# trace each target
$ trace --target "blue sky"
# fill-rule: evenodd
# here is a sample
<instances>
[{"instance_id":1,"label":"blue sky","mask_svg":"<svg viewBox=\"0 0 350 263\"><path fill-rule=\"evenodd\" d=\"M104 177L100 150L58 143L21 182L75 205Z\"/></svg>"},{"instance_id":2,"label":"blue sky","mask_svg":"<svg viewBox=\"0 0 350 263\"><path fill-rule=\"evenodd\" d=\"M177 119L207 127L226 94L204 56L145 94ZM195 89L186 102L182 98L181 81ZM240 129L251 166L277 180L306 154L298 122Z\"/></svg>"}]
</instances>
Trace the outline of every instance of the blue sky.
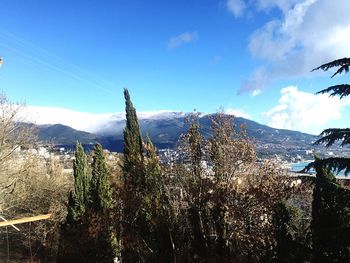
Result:
<instances>
[{"instance_id":1,"label":"blue sky","mask_svg":"<svg viewBox=\"0 0 350 263\"><path fill-rule=\"evenodd\" d=\"M90 1L0 0L0 56L4 58L4 63L0 70L0 87L12 101L25 101L28 105L66 108L77 111L95 113L120 112L124 110L122 90L127 86L138 111L164 110L214 112L222 107L226 110L275 127L292 129L316 133L329 126L346 126L349 115L348 102L313 95L318 90L335 83L350 81L348 76L330 79L331 74L309 73L312 68L322 63L349 55L350 37L350 19L346 12L350 9L350 1L308 0L196 0L157 1L141 0Z\"/></svg>"}]
</instances>

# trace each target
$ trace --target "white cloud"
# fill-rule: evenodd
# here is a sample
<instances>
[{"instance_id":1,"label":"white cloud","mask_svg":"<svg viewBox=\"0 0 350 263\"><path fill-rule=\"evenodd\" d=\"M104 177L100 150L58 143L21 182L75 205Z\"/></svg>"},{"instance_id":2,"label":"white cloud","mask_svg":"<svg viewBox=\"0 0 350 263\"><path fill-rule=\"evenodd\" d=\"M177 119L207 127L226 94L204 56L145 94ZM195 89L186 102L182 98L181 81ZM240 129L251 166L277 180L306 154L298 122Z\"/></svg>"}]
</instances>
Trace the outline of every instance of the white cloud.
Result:
<instances>
[{"instance_id":1,"label":"white cloud","mask_svg":"<svg viewBox=\"0 0 350 263\"><path fill-rule=\"evenodd\" d=\"M283 78L290 78L304 76L316 73L310 73L310 70L321 64L340 58L345 57L349 55L350 38L350 17L348 13L350 9L350 1L335 0L331 1L327 0L258 0L247 2L250 3L249 8L258 11L265 11L274 8L280 11L281 16L270 20L252 34L250 38L248 48L253 57L261 59L263 66L256 69L242 85L242 91L252 91L263 88L275 80ZM264 76L261 82L262 71Z\"/></svg>"},{"instance_id":2,"label":"white cloud","mask_svg":"<svg viewBox=\"0 0 350 263\"><path fill-rule=\"evenodd\" d=\"M242 16L244 11L246 8L246 4L244 0L227 0L226 5L227 9L236 17L238 17Z\"/></svg>"},{"instance_id":3,"label":"white cloud","mask_svg":"<svg viewBox=\"0 0 350 263\"><path fill-rule=\"evenodd\" d=\"M225 113L230 115L234 115L236 117L242 117L247 119L251 119L251 115L247 113L243 110L241 109L237 109L229 108L225 110Z\"/></svg>"},{"instance_id":4,"label":"white cloud","mask_svg":"<svg viewBox=\"0 0 350 263\"><path fill-rule=\"evenodd\" d=\"M39 125L44 124L61 124L69 126L75 129L94 133L99 132L104 132L104 130L120 128L115 126L115 123L120 121L125 120L125 112L109 113L100 113L102 114L76 111L63 108L55 107L31 106L26 106L20 113L19 119L35 123ZM181 112L166 110L161 110L159 111L152 111L138 112L139 119L163 119L184 116L185 113Z\"/></svg>"},{"instance_id":5,"label":"white cloud","mask_svg":"<svg viewBox=\"0 0 350 263\"><path fill-rule=\"evenodd\" d=\"M63 108L55 107L29 106L28 105L25 109L26 118L28 122L33 122L37 124L61 124L69 126L75 129L90 132L95 132L97 127L101 126L110 121L115 120L120 120L124 118L124 114L120 113L106 113L102 114L83 112L71 110Z\"/></svg>"},{"instance_id":6,"label":"white cloud","mask_svg":"<svg viewBox=\"0 0 350 263\"><path fill-rule=\"evenodd\" d=\"M261 90L259 89L257 89L252 92L252 97L254 97L260 94L261 92Z\"/></svg>"},{"instance_id":7,"label":"white cloud","mask_svg":"<svg viewBox=\"0 0 350 263\"><path fill-rule=\"evenodd\" d=\"M314 94L298 90L298 88L294 86L288 86L280 90L281 96L279 100L279 104L263 114L267 119L267 125L276 128L288 129L301 131L313 134L319 134L324 128L328 127L327 124L332 121L340 119L345 107L350 105L350 99L345 99L341 100L337 97L329 97L329 94Z\"/></svg>"},{"instance_id":8,"label":"white cloud","mask_svg":"<svg viewBox=\"0 0 350 263\"><path fill-rule=\"evenodd\" d=\"M299 0L257 0L256 2L258 11L259 10L266 10L270 9L274 7L278 7L280 9L285 13L295 4L301 1Z\"/></svg>"},{"instance_id":9,"label":"white cloud","mask_svg":"<svg viewBox=\"0 0 350 263\"><path fill-rule=\"evenodd\" d=\"M185 32L177 36L172 37L168 42L168 48L172 49L180 46L187 43L196 41L198 38L198 32L196 31L192 32Z\"/></svg>"}]
</instances>

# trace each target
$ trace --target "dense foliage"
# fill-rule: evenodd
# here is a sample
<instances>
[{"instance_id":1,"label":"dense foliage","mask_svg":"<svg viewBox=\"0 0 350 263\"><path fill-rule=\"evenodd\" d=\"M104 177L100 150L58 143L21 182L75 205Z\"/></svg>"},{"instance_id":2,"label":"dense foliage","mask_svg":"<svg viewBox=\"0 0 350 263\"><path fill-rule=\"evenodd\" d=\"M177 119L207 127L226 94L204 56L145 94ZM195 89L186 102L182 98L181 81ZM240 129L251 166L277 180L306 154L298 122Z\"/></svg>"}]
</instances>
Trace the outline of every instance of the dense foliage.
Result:
<instances>
[{"instance_id":1,"label":"dense foliage","mask_svg":"<svg viewBox=\"0 0 350 263\"><path fill-rule=\"evenodd\" d=\"M284 202L277 204L274 210L274 214L273 221L276 241L276 245L275 249L277 262L284 262L288 263L299 262L306 262L310 261L311 257L311 235L309 227L308 220L305 220L303 213L301 210Z\"/></svg>"},{"instance_id":2,"label":"dense foliage","mask_svg":"<svg viewBox=\"0 0 350 263\"><path fill-rule=\"evenodd\" d=\"M121 226L121 257L124 262L214 262L218 261L231 262L243 262L247 260L273 260L275 241L272 221L274 205L288 199L291 189L285 174L269 163L257 165L253 146L243 132L237 132L232 125L232 118L219 114L212 119L213 136L209 139L202 138L197 114L189 118L189 131L181 138L177 151L181 160L163 165L159 163L154 147L149 137L143 143L135 109L131 103L129 93L124 91L126 101L127 123L124 133L125 139L123 174L123 206Z\"/></svg>"},{"instance_id":3,"label":"dense foliage","mask_svg":"<svg viewBox=\"0 0 350 263\"><path fill-rule=\"evenodd\" d=\"M313 262L350 262L350 256L350 190L345 189L338 184L333 174L316 159L314 166L317 172L313 197L312 210L312 228L313 250Z\"/></svg>"},{"instance_id":4,"label":"dense foliage","mask_svg":"<svg viewBox=\"0 0 350 263\"><path fill-rule=\"evenodd\" d=\"M68 211L66 222L62 225L60 244L57 262L113 262L117 255L118 247L116 235L114 227L112 223L112 193L109 181L109 172L101 145L95 145L93 153L93 160L91 166L91 175L88 174L88 166L85 154L81 144L77 143L76 151L73 169L74 179L74 190L69 194Z\"/></svg>"}]
</instances>

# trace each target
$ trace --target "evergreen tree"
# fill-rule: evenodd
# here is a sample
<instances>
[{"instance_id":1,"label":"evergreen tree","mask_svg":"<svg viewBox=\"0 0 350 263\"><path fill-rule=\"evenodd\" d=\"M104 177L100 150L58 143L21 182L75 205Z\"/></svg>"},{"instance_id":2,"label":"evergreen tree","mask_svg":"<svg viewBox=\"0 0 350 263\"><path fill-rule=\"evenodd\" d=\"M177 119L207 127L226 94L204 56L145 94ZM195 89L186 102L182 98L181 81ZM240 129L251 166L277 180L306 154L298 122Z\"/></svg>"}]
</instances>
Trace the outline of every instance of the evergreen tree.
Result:
<instances>
[{"instance_id":1,"label":"evergreen tree","mask_svg":"<svg viewBox=\"0 0 350 263\"><path fill-rule=\"evenodd\" d=\"M102 146L100 144L96 144L94 148L94 153L92 167L92 175L90 185L90 206L93 210L98 211L103 211L112 207L112 192L109 183L109 171L105 159Z\"/></svg>"},{"instance_id":2,"label":"evergreen tree","mask_svg":"<svg viewBox=\"0 0 350 263\"><path fill-rule=\"evenodd\" d=\"M331 158L321 159L317 158L303 170L306 171L315 168L316 172L315 188L313 193L312 218L313 262L350 262L350 195L349 190L345 189L338 184L335 177L330 170L337 172L344 171L346 175L350 172L350 158L342 157L333 157ZM331 128L323 131L315 144L323 144L328 147L339 141L342 147L350 143L350 128L343 129ZM337 68L336 72L331 76L333 77L340 74L349 72L350 62L350 58L342 58L322 65L312 70L320 70L327 71L332 68ZM318 92L318 94L330 93L330 96L338 96L342 99L350 94L350 84L341 84L329 87Z\"/></svg>"},{"instance_id":3,"label":"evergreen tree","mask_svg":"<svg viewBox=\"0 0 350 263\"><path fill-rule=\"evenodd\" d=\"M139 188L144 184L144 168L143 143L140 129L137 116L136 111L131 101L129 93L127 89L124 89L124 93L126 108L125 106L126 116L126 126L124 130L124 165L123 163L124 178L125 182L131 186Z\"/></svg>"},{"instance_id":4,"label":"evergreen tree","mask_svg":"<svg viewBox=\"0 0 350 263\"><path fill-rule=\"evenodd\" d=\"M154 180L154 182L158 182L158 180L161 174L161 168L159 163L159 159L156 152L156 149L153 144L149 135L146 136L145 151L147 159L146 164L146 173L148 176L146 177L156 177Z\"/></svg>"},{"instance_id":5,"label":"evergreen tree","mask_svg":"<svg viewBox=\"0 0 350 263\"><path fill-rule=\"evenodd\" d=\"M146 212L145 215L147 222L148 233L144 236L148 245L153 252L147 254L147 262L169 262L169 260L172 256L172 251L173 251L169 237L169 229L168 214L169 206L165 192L165 185L166 183L163 176L161 166L154 146L148 134L147 136L145 146L145 172L146 180L145 207Z\"/></svg>"},{"instance_id":6,"label":"evergreen tree","mask_svg":"<svg viewBox=\"0 0 350 263\"><path fill-rule=\"evenodd\" d=\"M288 262L292 263L297 262L305 262L310 260L311 256L311 240L308 225L302 217L301 211L295 207L294 207L283 202L277 204L274 210L273 223L275 231L276 245L276 254L277 262Z\"/></svg>"},{"instance_id":7,"label":"evergreen tree","mask_svg":"<svg viewBox=\"0 0 350 263\"><path fill-rule=\"evenodd\" d=\"M161 176L161 169L154 145L148 135L145 143L143 143L140 129L135 109L131 101L129 93L126 88L124 92L126 107L126 126L124 132L124 162L123 166L124 182L123 215L123 223L122 227L123 245L122 258L124 262L163 262L159 260L167 261L167 254L169 258L170 245L168 229L165 223L165 201L163 183Z\"/></svg>"},{"instance_id":8,"label":"evergreen tree","mask_svg":"<svg viewBox=\"0 0 350 263\"><path fill-rule=\"evenodd\" d=\"M74 190L70 194L68 203L68 207L67 222L72 223L80 219L85 212L89 196L89 182L88 167L87 158L84 151L83 146L78 141L76 145L75 158L73 164L74 186Z\"/></svg>"},{"instance_id":9,"label":"evergreen tree","mask_svg":"<svg viewBox=\"0 0 350 263\"><path fill-rule=\"evenodd\" d=\"M111 211L113 203L112 200L112 191L109 182L109 177L110 175L105 158L102 147L99 143L94 146L92 168L92 175L90 183L90 192L89 209L86 214L88 230L88 241L86 246L89 256L88 262L112 263L118 254L117 240L114 229L111 217Z\"/></svg>"},{"instance_id":10,"label":"evergreen tree","mask_svg":"<svg viewBox=\"0 0 350 263\"><path fill-rule=\"evenodd\" d=\"M123 262L138 262L143 260L148 253L149 247L144 237L147 236L149 230L147 227L147 211L145 210L145 206L147 198L145 196L146 190L144 157L143 152L143 142L137 116L136 111L131 101L129 93L125 88L124 93L126 108L126 126L124 130L124 158L123 169L124 181L123 204L123 214L122 237L122 241L123 245L122 250L122 256Z\"/></svg>"},{"instance_id":11,"label":"evergreen tree","mask_svg":"<svg viewBox=\"0 0 350 263\"><path fill-rule=\"evenodd\" d=\"M161 199L163 192L164 183L162 179L161 168L158 157L156 153L156 150L148 134L146 138L145 149L145 168L146 190L146 195L147 201L151 206L157 210L161 207Z\"/></svg>"},{"instance_id":12,"label":"evergreen tree","mask_svg":"<svg viewBox=\"0 0 350 263\"><path fill-rule=\"evenodd\" d=\"M70 224L65 224L62 229L60 241L60 245L57 262L68 263L77 263L81 262L92 263L98 262L105 263L113 263L118 254L117 240L111 218L112 198L112 192L109 183L109 172L103 152L102 146L99 143L94 146L92 169L91 168L92 175L90 180L84 180L84 173L87 173L87 166L86 157L83 153L81 145L77 145L76 159L74 163L75 191L74 195L70 195L69 203L74 203L73 209L69 209L68 218L73 218L73 215L79 215L79 219Z\"/></svg>"},{"instance_id":13,"label":"evergreen tree","mask_svg":"<svg viewBox=\"0 0 350 263\"><path fill-rule=\"evenodd\" d=\"M328 147L339 141L342 147L350 143L350 128L331 128L323 131L320 135L321 138L314 143L317 144L324 144ZM332 170L336 172L344 171L347 175L350 171L350 158L338 157L326 158L328 159L319 160L319 164ZM339 69L331 76L333 77L340 74L349 72L350 62L350 58L342 58L322 65L312 70L314 71L317 70L329 71L328 70L335 67ZM340 99L350 95L350 84L340 84L329 87L318 92L318 94L330 93L330 96L340 96ZM310 164L306 170L310 169L314 164Z\"/></svg>"},{"instance_id":14,"label":"evergreen tree","mask_svg":"<svg viewBox=\"0 0 350 263\"><path fill-rule=\"evenodd\" d=\"M89 187L90 179L87 158L81 143L77 142L76 146L75 157L73 164L74 188L69 195L66 222L62 225L57 262L73 263L74 262L84 262L85 246L85 239L84 233L86 230L86 213L88 205L89 195Z\"/></svg>"},{"instance_id":15,"label":"evergreen tree","mask_svg":"<svg viewBox=\"0 0 350 263\"><path fill-rule=\"evenodd\" d=\"M312 228L313 250L313 262L350 262L350 191L342 187L336 182L336 178L334 176L328 169L323 166L322 160L316 159L314 165L316 172L316 181L313 195L312 212Z\"/></svg>"}]
</instances>

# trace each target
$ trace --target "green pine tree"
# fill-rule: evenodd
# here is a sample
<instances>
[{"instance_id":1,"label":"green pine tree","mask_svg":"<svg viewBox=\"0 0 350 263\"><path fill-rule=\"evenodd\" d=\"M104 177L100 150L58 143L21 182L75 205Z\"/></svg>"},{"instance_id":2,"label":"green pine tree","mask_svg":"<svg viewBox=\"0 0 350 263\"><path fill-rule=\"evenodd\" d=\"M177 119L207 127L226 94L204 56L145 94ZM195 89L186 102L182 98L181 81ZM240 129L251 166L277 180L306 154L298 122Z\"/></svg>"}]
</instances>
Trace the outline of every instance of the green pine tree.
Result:
<instances>
[{"instance_id":1,"label":"green pine tree","mask_svg":"<svg viewBox=\"0 0 350 263\"><path fill-rule=\"evenodd\" d=\"M314 167L316 171L316 181L313 195L312 212L312 225L313 253L313 262L350 262L350 191L342 187L336 182L336 178L334 176L328 169L324 167L321 160L316 159Z\"/></svg>"},{"instance_id":2,"label":"green pine tree","mask_svg":"<svg viewBox=\"0 0 350 263\"><path fill-rule=\"evenodd\" d=\"M74 190L70 194L68 203L68 207L67 222L70 223L74 222L80 219L84 215L89 197L89 182L88 167L87 158L81 143L77 142L76 146L75 159L73 163L74 186Z\"/></svg>"}]
</instances>

